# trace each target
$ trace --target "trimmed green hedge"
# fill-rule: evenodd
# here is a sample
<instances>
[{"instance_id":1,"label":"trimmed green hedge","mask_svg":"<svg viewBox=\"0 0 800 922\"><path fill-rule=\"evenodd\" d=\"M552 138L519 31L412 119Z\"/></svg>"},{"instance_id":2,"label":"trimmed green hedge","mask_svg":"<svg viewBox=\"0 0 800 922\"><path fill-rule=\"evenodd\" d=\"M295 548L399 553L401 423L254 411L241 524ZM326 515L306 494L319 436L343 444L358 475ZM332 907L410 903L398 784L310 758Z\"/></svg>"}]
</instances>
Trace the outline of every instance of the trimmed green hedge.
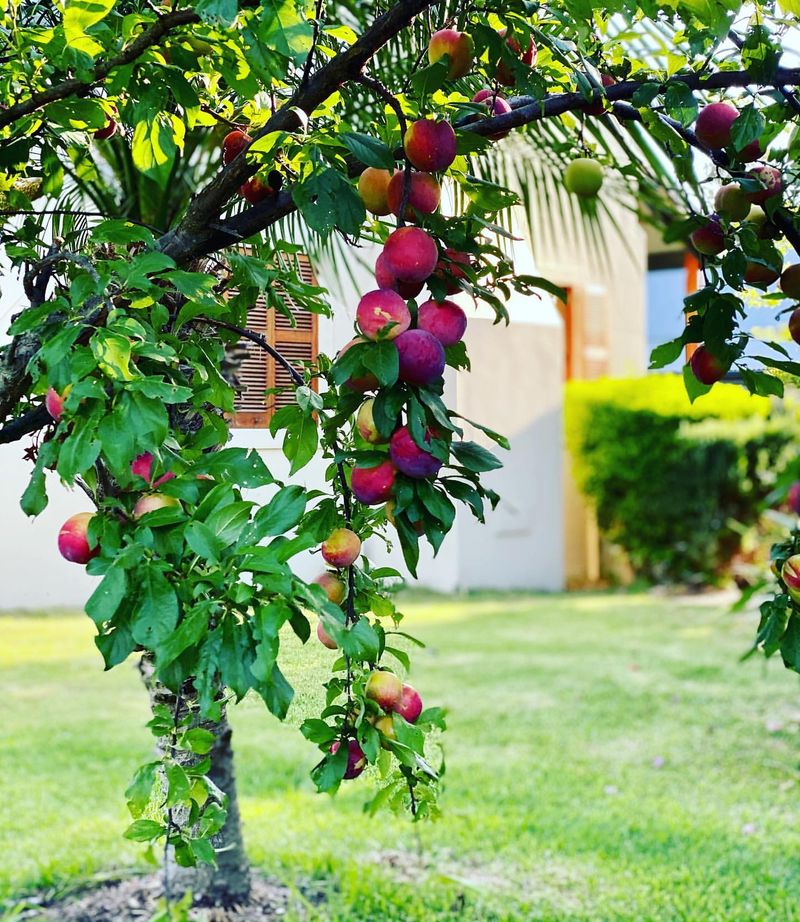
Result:
<instances>
[{"instance_id":1,"label":"trimmed green hedge","mask_svg":"<svg viewBox=\"0 0 800 922\"><path fill-rule=\"evenodd\" d=\"M719 580L739 547L743 528L756 524L762 502L790 455L798 431L793 417L771 415L768 399L749 396L743 388L732 384L716 384L710 394L690 405L680 375L655 375L640 379L573 381L567 385L566 404L567 441L579 487L595 506L601 531L625 550L637 575L656 582L697 583Z\"/></svg>"}]
</instances>

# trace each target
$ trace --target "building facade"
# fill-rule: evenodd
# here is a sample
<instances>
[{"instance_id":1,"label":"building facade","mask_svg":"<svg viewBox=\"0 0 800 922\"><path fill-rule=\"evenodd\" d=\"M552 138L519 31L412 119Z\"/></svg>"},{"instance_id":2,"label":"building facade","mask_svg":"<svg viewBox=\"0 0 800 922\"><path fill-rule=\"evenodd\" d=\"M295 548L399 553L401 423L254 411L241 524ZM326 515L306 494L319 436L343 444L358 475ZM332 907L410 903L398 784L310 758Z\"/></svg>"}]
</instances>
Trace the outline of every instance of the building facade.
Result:
<instances>
[{"instance_id":1,"label":"building facade","mask_svg":"<svg viewBox=\"0 0 800 922\"><path fill-rule=\"evenodd\" d=\"M645 366L645 288L647 259L645 235L632 217L622 212L615 217L622 229L606 228L611 253L599 254L585 237L579 220L547 235L533 220L530 232L517 228L514 256L518 273L542 275L568 290L565 304L548 297L514 296L508 305L511 326L497 325L488 309L470 307L466 294L459 297L470 319L466 337L472 368L470 373L447 372L445 400L460 415L488 425L510 438L511 451L500 451L505 467L484 477L503 499L482 526L463 508L437 557L423 553L419 569L420 584L443 591L483 588L557 590L593 576L598 544L593 522L572 483L562 432L563 381L569 377L640 374ZM57 529L68 516L88 508L88 499L79 491L66 490L51 474L49 506L39 518L30 522L19 509L19 498L26 485L30 464L22 459L24 443L0 446L0 610L82 606L95 582L80 568L61 559L56 548ZM330 290L333 318L318 318L298 311L295 326L257 304L250 317L251 328L265 334L287 358L298 363L321 352L331 356L353 336L355 311L360 295L375 286L369 267L377 254L364 247L346 282L335 266L322 260L302 271ZM245 363L232 443L260 451L277 478L286 478L288 465L267 428L270 414L263 390L289 383L283 371L254 350ZM0 328L6 329L10 317L24 302L19 284L6 271L0 299ZM401 556L374 540L366 550L378 561L390 561L403 571ZM322 482L323 462L315 460L295 478L310 488ZM300 574L312 578L320 569L319 558L309 555L297 562ZM480 431L467 426L466 437L491 446Z\"/></svg>"}]
</instances>

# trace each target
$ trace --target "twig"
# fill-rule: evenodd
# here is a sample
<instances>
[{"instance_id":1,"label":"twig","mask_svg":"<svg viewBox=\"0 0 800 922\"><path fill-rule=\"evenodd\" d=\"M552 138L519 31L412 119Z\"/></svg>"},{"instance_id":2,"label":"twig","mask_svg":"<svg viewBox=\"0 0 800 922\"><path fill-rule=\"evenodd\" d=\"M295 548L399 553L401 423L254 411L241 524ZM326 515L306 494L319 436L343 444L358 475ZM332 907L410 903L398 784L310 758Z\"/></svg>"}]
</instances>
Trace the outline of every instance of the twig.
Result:
<instances>
[{"instance_id":1,"label":"twig","mask_svg":"<svg viewBox=\"0 0 800 922\"><path fill-rule=\"evenodd\" d=\"M0 111L0 129L36 111L53 102L73 96L85 94L117 68L132 63L149 48L157 44L171 31L180 26L200 21L200 16L191 8L174 11L160 17L120 53L94 66L90 80L68 79Z\"/></svg>"}]
</instances>

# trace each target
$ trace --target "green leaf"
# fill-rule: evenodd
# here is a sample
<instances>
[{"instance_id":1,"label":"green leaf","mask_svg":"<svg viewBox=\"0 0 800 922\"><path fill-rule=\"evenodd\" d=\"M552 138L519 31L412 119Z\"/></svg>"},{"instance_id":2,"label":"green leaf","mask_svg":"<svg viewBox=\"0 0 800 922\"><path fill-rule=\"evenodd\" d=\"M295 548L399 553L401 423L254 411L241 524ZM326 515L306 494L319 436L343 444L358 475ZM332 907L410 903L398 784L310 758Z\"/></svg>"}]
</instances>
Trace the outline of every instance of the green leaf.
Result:
<instances>
[{"instance_id":1,"label":"green leaf","mask_svg":"<svg viewBox=\"0 0 800 922\"><path fill-rule=\"evenodd\" d=\"M172 632L155 646L156 659L159 669L167 667L187 649L196 644L202 639L208 627L209 615L208 608L201 604L189 611L181 621L177 629Z\"/></svg>"},{"instance_id":2,"label":"green leaf","mask_svg":"<svg viewBox=\"0 0 800 922\"><path fill-rule=\"evenodd\" d=\"M338 136L347 149L362 163L366 166L393 171L396 163L394 155L390 148L381 140L357 132L342 132Z\"/></svg>"},{"instance_id":3,"label":"green leaf","mask_svg":"<svg viewBox=\"0 0 800 922\"><path fill-rule=\"evenodd\" d=\"M695 376L689 363L686 363L683 368L683 379L686 391L690 401L692 403L699 397L709 393L712 386L701 383Z\"/></svg>"},{"instance_id":4,"label":"green leaf","mask_svg":"<svg viewBox=\"0 0 800 922\"><path fill-rule=\"evenodd\" d=\"M181 747L197 754L204 755L210 752L213 747L215 740L215 736L211 731L201 728L193 728L184 733L180 739L180 745Z\"/></svg>"},{"instance_id":5,"label":"green leaf","mask_svg":"<svg viewBox=\"0 0 800 922\"><path fill-rule=\"evenodd\" d=\"M142 819L138 819L131 824L125 831L123 835L127 839L139 842L144 842L156 840L166 833L166 827L162 824L152 820Z\"/></svg>"},{"instance_id":6,"label":"green leaf","mask_svg":"<svg viewBox=\"0 0 800 922\"><path fill-rule=\"evenodd\" d=\"M86 612L98 627L113 618L126 595L127 587L127 576L124 568L115 563L110 567L86 604L85 608Z\"/></svg>"},{"instance_id":7,"label":"green leaf","mask_svg":"<svg viewBox=\"0 0 800 922\"><path fill-rule=\"evenodd\" d=\"M731 139L735 150L740 151L752 142L760 138L763 133L766 124L764 115L752 104L741 109L731 127Z\"/></svg>"},{"instance_id":8,"label":"green leaf","mask_svg":"<svg viewBox=\"0 0 800 922\"><path fill-rule=\"evenodd\" d=\"M331 168L327 168L315 173L303 183L294 187L292 192L295 203L309 226L325 239L334 228L343 233L358 236L366 217L366 212L363 201L350 181L345 175Z\"/></svg>"},{"instance_id":9,"label":"green leaf","mask_svg":"<svg viewBox=\"0 0 800 922\"><path fill-rule=\"evenodd\" d=\"M167 639L177 626L179 611L177 595L163 573L152 565L147 565L136 571L137 601L131 628L132 636L136 642L150 649Z\"/></svg>"},{"instance_id":10,"label":"green leaf","mask_svg":"<svg viewBox=\"0 0 800 922\"><path fill-rule=\"evenodd\" d=\"M373 372L383 386L390 386L398 380L399 374L399 353L396 345L390 339L374 342L363 354L363 365Z\"/></svg>"},{"instance_id":11,"label":"green leaf","mask_svg":"<svg viewBox=\"0 0 800 922\"><path fill-rule=\"evenodd\" d=\"M178 152L183 146L185 126L178 116L165 112L159 112L148 118L137 123L134 132L131 153L135 167L146 176L154 180L160 188L165 190Z\"/></svg>"},{"instance_id":12,"label":"green leaf","mask_svg":"<svg viewBox=\"0 0 800 922\"><path fill-rule=\"evenodd\" d=\"M233 25L238 14L238 0L201 0L193 5L196 11L203 21L212 25L218 25L224 28L229 28Z\"/></svg>"},{"instance_id":13,"label":"green leaf","mask_svg":"<svg viewBox=\"0 0 800 922\"><path fill-rule=\"evenodd\" d=\"M156 761L140 766L125 793L126 799L129 811L134 818L140 817L149 804L156 781L161 762Z\"/></svg>"},{"instance_id":14,"label":"green leaf","mask_svg":"<svg viewBox=\"0 0 800 922\"><path fill-rule=\"evenodd\" d=\"M64 10L63 24L65 37L68 45L72 48L93 56L103 50L103 46L99 44L87 35L87 30L104 19L115 5L114 0L67 0Z\"/></svg>"},{"instance_id":15,"label":"green leaf","mask_svg":"<svg viewBox=\"0 0 800 922\"><path fill-rule=\"evenodd\" d=\"M452 453L456 458L460 465L474 472L485 472L501 468L503 464L497 457L485 448L474 442L453 442L451 446Z\"/></svg>"},{"instance_id":16,"label":"green leaf","mask_svg":"<svg viewBox=\"0 0 800 922\"><path fill-rule=\"evenodd\" d=\"M671 341L657 346L651 351L649 369L655 369L662 368L670 364L680 357L684 349L684 345L681 336Z\"/></svg>"},{"instance_id":17,"label":"green leaf","mask_svg":"<svg viewBox=\"0 0 800 922\"><path fill-rule=\"evenodd\" d=\"M305 490L296 484L282 489L256 515L255 522L260 537L274 536L283 534L293 528L301 519L306 507L307 497Z\"/></svg>"},{"instance_id":18,"label":"green leaf","mask_svg":"<svg viewBox=\"0 0 800 922\"><path fill-rule=\"evenodd\" d=\"M204 523L195 521L190 523L184 531L185 540L190 549L202 559L218 564L224 544L211 529Z\"/></svg>"},{"instance_id":19,"label":"green leaf","mask_svg":"<svg viewBox=\"0 0 800 922\"><path fill-rule=\"evenodd\" d=\"M690 87L684 81L676 81L668 85L665 95L665 107L669 115L686 128L696 120L698 111L698 103Z\"/></svg>"},{"instance_id":20,"label":"green leaf","mask_svg":"<svg viewBox=\"0 0 800 922\"><path fill-rule=\"evenodd\" d=\"M311 777L319 792L333 791L339 786L346 770L348 759L348 746L345 741L339 747L336 753L328 753L325 757L311 772Z\"/></svg>"}]
</instances>

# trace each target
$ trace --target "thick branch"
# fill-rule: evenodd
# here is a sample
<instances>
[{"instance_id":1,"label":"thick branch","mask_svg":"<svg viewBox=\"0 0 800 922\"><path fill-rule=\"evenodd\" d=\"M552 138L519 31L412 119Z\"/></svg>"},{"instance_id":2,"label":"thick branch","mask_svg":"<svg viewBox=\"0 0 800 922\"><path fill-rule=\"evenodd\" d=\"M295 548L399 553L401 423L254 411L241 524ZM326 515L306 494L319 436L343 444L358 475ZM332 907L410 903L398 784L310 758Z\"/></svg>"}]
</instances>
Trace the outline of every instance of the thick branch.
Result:
<instances>
[{"instance_id":1,"label":"thick branch","mask_svg":"<svg viewBox=\"0 0 800 922\"><path fill-rule=\"evenodd\" d=\"M0 429L0 444L5 444L17 441L25 436L41 429L53 420L44 405L40 405L34 409L11 421L5 426Z\"/></svg>"},{"instance_id":2,"label":"thick branch","mask_svg":"<svg viewBox=\"0 0 800 922\"><path fill-rule=\"evenodd\" d=\"M132 63L149 48L157 44L171 31L180 26L201 21L198 15L193 9L181 9L161 16L120 53L95 66L90 80L68 79L0 111L0 129L56 101L77 95L84 95L117 68Z\"/></svg>"},{"instance_id":3,"label":"thick branch","mask_svg":"<svg viewBox=\"0 0 800 922\"><path fill-rule=\"evenodd\" d=\"M283 104L256 135L255 139L277 132L291 132L303 127L302 113L308 116L345 83L358 77L366 64L378 50L410 24L418 14L434 4L436 0L400 0L374 22L355 43L323 66ZM158 241L159 248L180 263L209 251L207 240L222 210L240 186L258 171L258 163L249 162L245 155L239 155L214 178L192 201L179 226Z\"/></svg>"},{"instance_id":4,"label":"thick branch","mask_svg":"<svg viewBox=\"0 0 800 922\"><path fill-rule=\"evenodd\" d=\"M244 211L224 221L209 224L203 230L181 240L183 258L196 258L245 239L266 229L295 210L290 191L283 191L272 199ZM512 112L476 121L472 115L457 124L458 129L488 136L574 111L579 112L593 103L580 93L564 93L537 100L531 97L517 97L510 100ZM752 85L758 82L748 71L731 71L716 74L676 76L661 85L662 89L667 83L684 82L694 89L701 90ZM604 89L606 96L614 105L614 112L624 120L641 120L638 110L623 101L631 99L647 81L626 81ZM724 154L705 148L696 138L691 130L682 128L676 121L664 116L662 120L694 147L710 157L720 167L727 165ZM789 69L779 68L774 80L793 85L800 85L800 68ZM363 170L364 165L351 160L350 176L355 179ZM793 246L795 234L788 220L789 231L782 227ZM171 245L170 234L162 239L165 246ZM800 253L800 237L796 247Z\"/></svg>"}]
</instances>

